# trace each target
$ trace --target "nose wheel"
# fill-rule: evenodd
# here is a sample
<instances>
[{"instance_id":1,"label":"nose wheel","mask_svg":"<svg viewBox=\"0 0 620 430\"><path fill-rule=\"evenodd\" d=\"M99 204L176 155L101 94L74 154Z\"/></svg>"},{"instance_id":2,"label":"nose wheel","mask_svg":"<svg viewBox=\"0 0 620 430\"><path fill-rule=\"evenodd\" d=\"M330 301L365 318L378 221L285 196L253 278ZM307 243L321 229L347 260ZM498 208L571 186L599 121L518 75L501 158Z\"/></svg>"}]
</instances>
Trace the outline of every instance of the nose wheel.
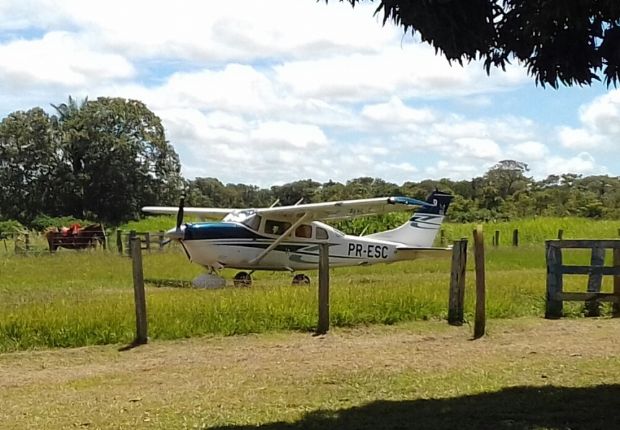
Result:
<instances>
[{"instance_id":1,"label":"nose wheel","mask_svg":"<svg viewBox=\"0 0 620 430\"><path fill-rule=\"evenodd\" d=\"M294 286L300 286L309 285L310 283L310 279L307 275L303 274L298 274L293 277L292 284Z\"/></svg>"},{"instance_id":2,"label":"nose wheel","mask_svg":"<svg viewBox=\"0 0 620 430\"><path fill-rule=\"evenodd\" d=\"M246 272L239 272L234 276L233 281L233 283L235 287L250 287L252 283L252 279L250 274Z\"/></svg>"}]
</instances>

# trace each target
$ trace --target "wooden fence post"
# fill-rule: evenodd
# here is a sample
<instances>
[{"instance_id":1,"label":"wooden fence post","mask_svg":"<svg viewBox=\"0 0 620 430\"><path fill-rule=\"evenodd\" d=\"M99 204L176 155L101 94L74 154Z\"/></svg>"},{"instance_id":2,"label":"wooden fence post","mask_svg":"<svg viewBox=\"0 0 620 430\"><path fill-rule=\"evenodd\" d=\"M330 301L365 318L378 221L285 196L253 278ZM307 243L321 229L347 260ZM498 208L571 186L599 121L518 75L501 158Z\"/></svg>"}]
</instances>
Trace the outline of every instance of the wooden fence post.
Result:
<instances>
[{"instance_id":1,"label":"wooden fence post","mask_svg":"<svg viewBox=\"0 0 620 430\"><path fill-rule=\"evenodd\" d=\"M474 252L475 262L476 284L476 299L475 314L474 335L474 339L477 339L481 337L485 334L486 316L486 309L485 302L486 298L485 267L484 240L482 226L480 224L474 231Z\"/></svg>"},{"instance_id":2,"label":"wooden fence post","mask_svg":"<svg viewBox=\"0 0 620 430\"><path fill-rule=\"evenodd\" d=\"M591 260L590 264L591 268L601 268L604 266L605 252L605 248L599 247L592 248ZM601 289L602 277L602 272L589 273L588 279L587 292L599 293ZM600 303L595 299L586 301L585 306L585 315L589 317L595 317L600 316Z\"/></svg>"},{"instance_id":3,"label":"wooden fence post","mask_svg":"<svg viewBox=\"0 0 620 430\"><path fill-rule=\"evenodd\" d=\"M134 235L134 236L130 238L130 246L132 258L134 291L135 308L136 322L136 337L133 343L134 345L146 344L148 339L147 332L147 324L146 305L144 284L141 249L141 240Z\"/></svg>"},{"instance_id":4,"label":"wooden fence post","mask_svg":"<svg viewBox=\"0 0 620 430\"><path fill-rule=\"evenodd\" d=\"M558 240L562 240L563 239L563 235L564 231L563 229L559 229L558 232L557 236Z\"/></svg>"},{"instance_id":5,"label":"wooden fence post","mask_svg":"<svg viewBox=\"0 0 620 430\"><path fill-rule=\"evenodd\" d=\"M495 230L493 244L496 248L497 247L499 246L500 238L500 232L499 230ZM482 230L480 233L482 234Z\"/></svg>"},{"instance_id":6,"label":"wooden fence post","mask_svg":"<svg viewBox=\"0 0 620 430\"><path fill-rule=\"evenodd\" d=\"M123 253L122 233L122 231L121 229L117 229L116 234L116 240L117 250L120 255L124 254Z\"/></svg>"},{"instance_id":7,"label":"wooden fence post","mask_svg":"<svg viewBox=\"0 0 620 430\"><path fill-rule=\"evenodd\" d=\"M562 261L562 249L554 245L551 241L546 241L545 244L546 249L547 275L546 288L547 286L546 303L545 318L550 319L554 319L561 318L563 313L563 301L556 298L557 294L563 292Z\"/></svg>"},{"instance_id":8,"label":"wooden fence post","mask_svg":"<svg viewBox=\"0 0 620 430\"><path fill-rule=\"evenodd\" d=\"M441 246L445 246L445 232L442 228L440 231L440 244ZM619 232L620 234L620 229Z\"/></svg>"},{"instance_id":9,"label":"wooden fence post","mask_svg":"<svg viewBox=\"0 0 620 430\"><path fill-rule=\"evenodd\" d=\"M24 233L24 242L25 250L28 251L30 250L30 240L29 233Z\"/></svg>"},{"instance_id":10,"label":"wooden fence post","mask_svg":"<svg viewBox=\"0 0 620 430\"><path fill-rule=\"evenodd\" d=\"M464 298L467 255L467 239L461 239L453 243L452 255L451 274L449 297L448 320L448 324L460 326L464 321Z\"/></svg>"},{"instance_id":11,"label":"wooden fence post","mask_svg":"<svg viewBox=\"0 0 620 430\"><path fill-rule=\"evenodd\" d=\"M513 246L518 247L519 245L519 233L518 229L514 229L513 231L512 244Z\"/></svg>"},{"instance_id":12,"label":"wooden fence post","mask_svg":"<svg viewBox=\"0 0 620 430\"><path fill-rule=\"evenodd\" d=\"M136 239L137 237L137 233L135 230L131 230L129 233L128 240L128 247L127 252L128 250L128 255L132 256L132 251L131 246L132 240Z\"/></svg>"},{"instance_id":13,"label":"wooden fence post","mask_svg":"<svg viewBox=\"0 0 620 430\"><path fill-rule=\"evenodd\" d=\"M617 301L620 300L620 274L615 274L613 282L613 290L615 297L616 295L616 300L613 304L612 309L612 317L620 317L620 302ZM615 248L613 251L613 265L616 269L620 269L620 248Z\"/></svg>"},{"instance_id":14,"label":"wooden fence post","mask_svg":"<svg viewBox=\"0 0 620 430\"><path fill-rule=\"evenodd\" d=\"M151 233L147 232L145 233L144 234L144 240L146 244L145 249L149 251L150 253L150 247L151 239L150 234Z\"/></svg>"},{"instance_id":15,"label":"wooden fence post","mask_svg":"<svg viewBox=\"0 0 620 430\"><path fill-rule=\"evenodd\" d=\"M164 232L163 230L159 230L158 235L158 240L159 250L162 251L164 246Z\"/></svg>"},{"instance_id":16,"label":"wooden fence post","mask_svg":"<svg viewBox=\"0 0 620 430\"><path fill-rule=\"evenodd\" d=\"M319 246L319 275L318 298L318 321L317 334L326 334L329 329L329 243L321 243Z\"/></svg>"}]
</instances>

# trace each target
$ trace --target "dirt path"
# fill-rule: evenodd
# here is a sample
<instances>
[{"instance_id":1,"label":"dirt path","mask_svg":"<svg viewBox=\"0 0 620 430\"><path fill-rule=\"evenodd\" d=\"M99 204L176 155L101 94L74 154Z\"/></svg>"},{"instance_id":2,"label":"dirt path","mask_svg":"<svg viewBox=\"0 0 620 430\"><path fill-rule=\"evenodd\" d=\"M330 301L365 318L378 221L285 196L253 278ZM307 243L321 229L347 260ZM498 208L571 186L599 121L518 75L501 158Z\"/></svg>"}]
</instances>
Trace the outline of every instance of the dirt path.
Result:
<instances>
[{"instance_id":1,"label":"dirt path","mask_svg":"<svg viewBox=\"0 0 620 430\"><path fill-rule=\"evenodd\" d=\"M237 337L194 339L171 342L156 342L122 353L112 346L0 354L0 428L160 428L220 425L226 423L248 423L294 420L311 409L348 407L379 399L438 398L522 385L560 385L581 386L587 383L620 383L620 375L608 371L620 366L619 319L568 319L556 321L522 319L490 322L488 337L471 342L469 327L453 328L442 322L421 322L389 327L381 326L349 330L339 329L322 338L303 333L282 333ZM578 377L573 374L583 367L597 368ZM465 385L451 384L456 378Z\"/></svg>"}]
</instances>

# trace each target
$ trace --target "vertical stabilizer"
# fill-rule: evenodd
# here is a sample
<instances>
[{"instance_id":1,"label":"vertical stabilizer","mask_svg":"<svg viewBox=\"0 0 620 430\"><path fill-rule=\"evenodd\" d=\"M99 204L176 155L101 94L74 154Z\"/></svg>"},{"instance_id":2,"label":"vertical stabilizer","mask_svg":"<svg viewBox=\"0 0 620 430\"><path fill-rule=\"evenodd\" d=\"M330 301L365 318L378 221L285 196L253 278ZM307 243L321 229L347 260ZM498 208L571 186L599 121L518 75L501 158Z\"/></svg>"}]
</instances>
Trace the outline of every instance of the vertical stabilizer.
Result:
<instances>
[{"instance_id":1,"label":"vertical stabilizer","mask_svg":"<svg viewBox=\"0 0 620 430\"><path fill-rule=\"evenodd\" d=\"M443 221L444 216L453 197L452 195L435 191L427 198L427 205L423 206L417 211L412 216L406 223L394 229L365 236L369 238L383 240L400 243L408 247L421 248L427 248L432 247L437 233Z\"/></svg>"}]
</instances>

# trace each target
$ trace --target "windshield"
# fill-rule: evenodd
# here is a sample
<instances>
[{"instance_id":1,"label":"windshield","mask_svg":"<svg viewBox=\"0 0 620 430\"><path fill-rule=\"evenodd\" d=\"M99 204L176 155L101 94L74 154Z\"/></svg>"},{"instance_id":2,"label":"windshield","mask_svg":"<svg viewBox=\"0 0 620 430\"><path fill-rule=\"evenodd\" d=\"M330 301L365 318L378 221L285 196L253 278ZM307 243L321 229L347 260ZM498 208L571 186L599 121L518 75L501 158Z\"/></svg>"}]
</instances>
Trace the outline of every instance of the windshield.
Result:
<instances>
[{"instance_id":1,"label":"windshield","mask_svg":"<svg viewBox=\"0 0 620 430\"><path fill-rule=\"evenodd\" d=\"M255 210L236 210L231 212L224 217L222 221L227 222L236 222L243 223L250 218L255 215Z\"/></svg>"}]
</instances>

